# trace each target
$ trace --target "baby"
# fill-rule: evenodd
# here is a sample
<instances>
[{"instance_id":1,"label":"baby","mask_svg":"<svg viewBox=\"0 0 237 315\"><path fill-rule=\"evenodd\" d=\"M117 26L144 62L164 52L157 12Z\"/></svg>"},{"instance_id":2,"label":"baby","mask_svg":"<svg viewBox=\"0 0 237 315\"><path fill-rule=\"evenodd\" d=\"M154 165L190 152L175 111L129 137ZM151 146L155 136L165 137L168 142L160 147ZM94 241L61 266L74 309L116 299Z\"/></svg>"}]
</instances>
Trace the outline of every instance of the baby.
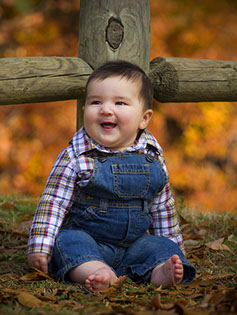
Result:
<instances>
[{"instance_id":1,"label":"baby","mask_svg":"<svg viewBox=\"0 0 237 315\"><path fill-rule=\"evenodd\" d=\"M61 152L56 161L50 174L35 215L30 234L27 252L29 264L48 273L48 264L51 271L64 281L69 282L85 283L89 290L103 290L115 282L119 276L126 275L136 282L153 283L157 286L161 285L170 286L181 283L189 283L195 278L195 268L185 259L182 235L180 231L173 197L170 190L169 179L161 148L157 141L146 128L153 115L151 107L153 94L152 84L144 71L134 64L121 60L106 63L94 71L89 78L86 87L86 97L84 107L84 126L75 134L68 147Z\"/></svg>"}]
</instances>

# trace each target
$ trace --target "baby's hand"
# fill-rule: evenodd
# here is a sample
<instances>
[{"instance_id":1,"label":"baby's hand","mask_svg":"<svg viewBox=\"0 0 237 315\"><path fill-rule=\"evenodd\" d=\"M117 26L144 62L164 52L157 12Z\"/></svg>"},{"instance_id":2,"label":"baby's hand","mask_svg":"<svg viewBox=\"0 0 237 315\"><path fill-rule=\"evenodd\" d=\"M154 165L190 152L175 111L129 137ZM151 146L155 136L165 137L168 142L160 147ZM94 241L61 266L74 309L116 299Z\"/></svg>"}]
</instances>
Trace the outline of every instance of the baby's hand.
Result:
<instances>
[{"instance_id":1,"label":"baby's hand","mask_svg":"<svg viewBox=\"0 0 237 315\"><path fill-rule=\"evenodd\" d=\"M29 265L36 268L41 270L45 273L47 274L48 272L48 264L51 260L51 256L47 254L43 253L32 253L27 256Z\"/></svg>"}]
</instances>

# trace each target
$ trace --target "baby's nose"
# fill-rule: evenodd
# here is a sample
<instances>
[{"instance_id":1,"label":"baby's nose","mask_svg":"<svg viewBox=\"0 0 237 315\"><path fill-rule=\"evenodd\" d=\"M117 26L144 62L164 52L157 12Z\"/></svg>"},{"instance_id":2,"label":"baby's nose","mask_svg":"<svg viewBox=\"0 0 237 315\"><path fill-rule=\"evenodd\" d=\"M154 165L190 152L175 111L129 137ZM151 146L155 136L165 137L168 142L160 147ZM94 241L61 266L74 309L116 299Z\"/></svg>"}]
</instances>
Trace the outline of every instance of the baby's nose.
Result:
<instances>
[{"instance_id":1,"label":"baby's nose","mask_svg":"<svg viewBox=\"0 0 237 315\"><path fill-rule=\"evenodd\" d=\"M112 105L113 104L107 103L103 103L101 107L101 112L104 114L111 114L113 112Z\"/></svg>"}]
</instances>

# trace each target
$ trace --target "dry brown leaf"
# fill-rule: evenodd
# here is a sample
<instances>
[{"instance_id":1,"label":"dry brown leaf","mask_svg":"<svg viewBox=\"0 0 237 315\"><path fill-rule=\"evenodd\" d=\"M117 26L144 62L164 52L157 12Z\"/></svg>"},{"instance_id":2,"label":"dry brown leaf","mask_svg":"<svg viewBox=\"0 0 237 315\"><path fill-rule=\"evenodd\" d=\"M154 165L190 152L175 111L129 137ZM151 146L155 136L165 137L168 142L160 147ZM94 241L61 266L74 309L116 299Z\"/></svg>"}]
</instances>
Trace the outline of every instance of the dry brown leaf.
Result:
<instances>
[{"instance_id":1,"label":"dry brown leaf","mask_svg":"<svg viewBox=\"0 0 237 315\"><path fill-rule=\"evenodd\" d=\"M48 279L53 280L49 275L38 269L34 267L32 267L37 273L43 277Z\"/></svg>"},{"instance_id":2,"label":"dry brown leaf","mask_svg":"<svg viewBox=\"0 0 237 315\"><path fill-rule=\"evenodd\" d=\"M18 280L22 281L38 281L46 279L54 280L52 278L42 271L34 267L31 267L37 271L35 271L30 273L23 276Z\"/></svg>"},{"instance_id":3,"label":"dry brown leaf","mask_svg":"<svg viewBox=\"0 0 237 315\"><path fill-rule=\"evenodd\" d=\"M101 290L96 290L92 292L98 293L100 292L105 293L107 294L115 291L120 289L123 285L125 282L127 278L126 274L125 276L120 276L117 281L117 278L114 282L112 279L111 284L111 286L109 288Z\"/></svg>"},{"instance_id":4,"label":"dry brown leaf","mask_svg":"<svg viewBox=\"0 0 237 315\"><path fill-rule=\"evenodd\" d=\"M29 273L25 275L20 278L19 277L19 281L39 281L44 279L46 278L42 276L38 273L36 272L33 272Z\"/></svg>"},{"instance_id":5,"label":"dry brown leaf","mask_svg":"<svg viewBox=\"0 0 237 315\"><path fill-rule=\"evenodd\" d=\"M188 314L188 310L187 312L186 306L188 302L185 300L178 300L175 304L175 308L177 313L180 314Z\"/></svg>"},{"instance_id":6,"label":"dry brown leaf","mask_svg":"<svg viewBox=\"0 0 237 315\"><path fill-rule=\"evenodd\" d=\"M191 255L194 259L196 261L200 262L201 260L199 257L194 254L191 254Z\"/></svg>"},{"instance_id":7,"label":"dry brown leaf","mask_svg":"<svg viewBox=\"0 0 237 315\"><path fill-rule=\"evenodd\" d=\"M224 290L220 290L222 291L219 291L212 295L209 301L209 304L214 304L214 305L218 304L224 300L226 295L226 291Z\"/></svg>"},{"instance_id":8,"label":"dry brown leaf","mask_svg":"<svg viewBox=\"0 0 237 315\"><path fill-rule=\"evenodd\" d=\"M223 242L225 238L224 237L219 239L205 244L206 246L214 250L226 250L231 251L229 247L227 245L223 244ZM228 240L231 240L230 236L229 238L228 236Z\"/></svg>"},{"instance_id":9,"label":"dry brown leaf","mask_svg":"<svg viewBox=\"0 0 237 315\"><path fill-rule=\"evenodd\" d=\"M213 284L214 283L210 280L197 280L199 281L194 281L196 282L192 285L196 286L207 287Z\"/></svg>"},{"instance_id":10,"label":"dry brown leaf","mask_svg":"<svg viewBox=\"0 0 237 315\"><path fill-rule=\"evenodd\" d=\"M27 248L27 244L23 245L15 246L12 246L13 249L22 249Z\"/></svg>"},{"instance_id":11,"label":"dry brown leaf","mask_svg":"<svg viewBox=\"0 0 237 315\"><path fill-rule=\"evenodd\" d=\"M17 276L15 273L8 273L0 275L1 282L2 281L4 281L3 278L7 278L10 277L15 279Z\"/></svg>"},{"instance_id":12,"label":"dry brown leaf","mask_svg":"<svg viewBox=\"0 0 237 315\"><path fill-rule=\"evenodd\" d=\"M42 307L46 305L47 303L44 302L37 298L33 295L28 293L29 292L21 292L18 297L18 301L24 306L31 308L38 307Z\"/></svg>"},{"instance_id":13,"label":"dry brown leaf","mask_svg":"<svg viewBox=\"0 0 237 315\"><path fill-rule=\"evenodd\" d=\"M209 279L220 279L230 277L235 275L235 273L224 273L226 274L214 275L209 276Z\"/></svg>"},{"instance_id":14,"label":"dry brown leaf","mask_svg":"<svg viewBox=\"0 0 237 315\"><path fill-rule=\"evenodd\" d=\"M1 290L1 291L11 295L15 295L21 293L21 292L25 292L25 289L15 289L5 288Z\"/></svg>"},{"instance_id":15,"label":"dry brown leaf","mask_svg":"<svg viewBox=\"0 0 237 315\"><path fill-rule=\"evenodd\" d=\"M117 289L120 289L126 281L127 277L126 275L124 276L120 276L118 279L115 283L111 283L112 286Z\"/></svg>"},{"instance_id":16,"label":"dry brown leaf","mask_svg":"<svg viewBox=\"0 0 237 315\"><path fill-rule=\"evenodd\" d=\"M155 310L163 309L163 306L160 300L160 294L156 294L151 301L150 304Z\"/></svg>"},{"instance_id":17,"label":"dry brown leaf","mask_svg":"<svg viewBox=\"0 0 237 315\"><path fill-rule=\"evenodd\" d=\"M150 304L155 310L169 310L173 308L174 308L175 303L162 303L160 299L160 294L156 294L151 301Z\"/></svg>"}]
</instances>

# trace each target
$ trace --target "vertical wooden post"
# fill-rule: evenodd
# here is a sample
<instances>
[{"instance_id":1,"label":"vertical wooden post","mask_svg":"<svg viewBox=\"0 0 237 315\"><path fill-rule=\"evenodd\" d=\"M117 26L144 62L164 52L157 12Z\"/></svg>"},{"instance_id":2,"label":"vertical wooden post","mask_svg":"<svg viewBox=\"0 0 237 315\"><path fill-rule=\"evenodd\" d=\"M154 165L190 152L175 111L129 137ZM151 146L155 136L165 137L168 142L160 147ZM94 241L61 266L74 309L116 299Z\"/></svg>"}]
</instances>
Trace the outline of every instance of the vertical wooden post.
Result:
<instances>
[{"instance_id":1,"label":"vertical wooden post","mask_svg":"<svg viewBox=\"0 0 237 315\"><path fill-rule=\"evenodd\" d=\"M92 68L96 68L103 63L109 60L123 59L134 63L140 66L147 74L149 73L150 51L150 0L80 0L80 17L79 40L79 49L78 56L88 63ZM82 112L83 100L78 100L77 129L82 125Z\"/></svg>"}]
</instances>

